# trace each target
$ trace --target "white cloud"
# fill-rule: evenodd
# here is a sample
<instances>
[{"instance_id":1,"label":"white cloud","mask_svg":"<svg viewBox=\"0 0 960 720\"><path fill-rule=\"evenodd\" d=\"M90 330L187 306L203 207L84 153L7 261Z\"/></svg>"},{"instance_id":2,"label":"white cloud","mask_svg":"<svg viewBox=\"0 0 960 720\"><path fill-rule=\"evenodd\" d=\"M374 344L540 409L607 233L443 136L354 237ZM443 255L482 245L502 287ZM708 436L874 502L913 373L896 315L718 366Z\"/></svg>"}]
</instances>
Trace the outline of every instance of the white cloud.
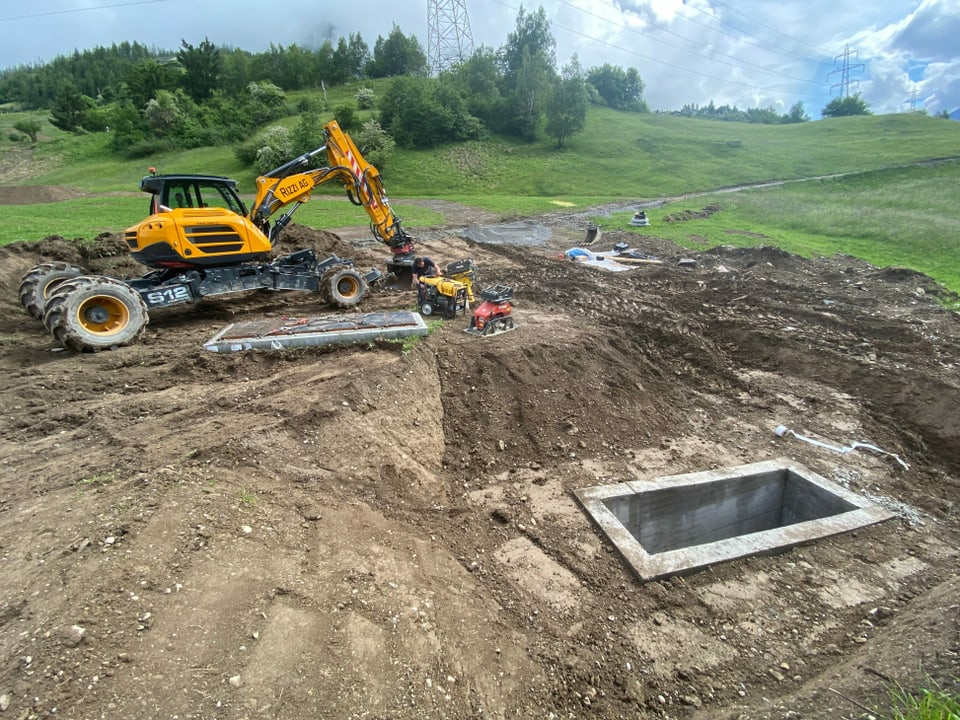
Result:
<instances>
[{"instance_id":1,"label":"white cloud","mask_svg":"<svg viewBox=\"0 0 960 720\"><path fill-rule=\"evenodd\" d=\"M918 85L918 92L925 108L933 114L944 110L951 112L960 106L960 61L955 60L948 63L931 63L925 68L923 76Z\"/></svg>"},{"instance_id":2,"label":"white cloud","mask_svg":"<svg viewBox=\"0 0 960 720\"><path fill-rule=\"evenodd\" d=\"M862 96L870 102L872 111L878 113L904 112L911 109L911 105L915 100L919 101L919 85L911 80L908 73L904 71L901 58L895 55L888 55L876 58L870 62L870 76L861 84ZM876 98L872 102L869 98Z\"/></svg>"},{"instance_id":3,"label":"white cloud","mask_svg":"<svg viewBox=\"0 0 960 720\"><path fill-rule=\"evenodd\" d=\"M892 48L908 54L914 58L932 61L943 61L957 58L960 34L960 0L924 0L916 11L900 29L892 40Z\"/></svg>"},{"instance_id":4,"label":"white cloud","mask_svg":"<svg viewBox=\"0 0 960 720\"><path fill-rule=\"evenodd\" d=\"M799 100L813 118L830 99L830 86L838 81L834 60L848 45L859 68L849 74L875 112L902 111L916 90L930 112L960 107L960 42L960 0L876 0L872 3L838 3L833 0L594 0L543 0L523 3L529 13L542 4L551 23L560 67L576 53L585 68L607 63L637 68L646 86L646 98L652 109L677 109L686 103L773 107L783 112ZM215 43L255 51L296 43L310 48L358 31L371 48L378 35L385 37L396 23L405 34L415 34L427 49L427 3L422 0L369 0L361 5L346 3L300 3L294 12L277 12L254 0L50 0L42 9L23 4L0 11L4 43L0 44L0 68L46 61L57 55L128 40L158 49L177 50L182 39L196 45L206 37ZM475 45L499 48L514 28L521 0L466 0Z\"/></svg>"},{"instance_id":5,"label":"white cloud","mask_svg":"<svg viewBox=\"0 0 960 720\"><path fill-rule=\"evenodd\" d=\"M960 69L960 44L955 40L960 34L960 0L923 0L914 10L880 27L862 30L850 36L850 44L861 49L860 56L866 66L865 80L862 85L863 95L874 111L879 113L904 111L913 107L935 113L960 107L960 85L957 80Z\"/></svg>"}]
</instances>

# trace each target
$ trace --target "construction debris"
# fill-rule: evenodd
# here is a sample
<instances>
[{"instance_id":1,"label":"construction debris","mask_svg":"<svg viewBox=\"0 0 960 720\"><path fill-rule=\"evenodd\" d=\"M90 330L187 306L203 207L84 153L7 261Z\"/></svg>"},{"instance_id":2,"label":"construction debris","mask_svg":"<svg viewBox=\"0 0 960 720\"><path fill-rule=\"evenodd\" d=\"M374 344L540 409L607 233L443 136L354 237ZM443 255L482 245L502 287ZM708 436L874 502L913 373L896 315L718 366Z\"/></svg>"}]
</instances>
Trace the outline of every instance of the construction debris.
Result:
<instances>
[{"instance_id":1,"label":"construction debris","mask_svg":"<svg viewBox=\"0 0 960 720\"><path fill-rule=\"evenodd\" d=\"M619 242L608 252L598 253L582 247L575 247L567 250L564 254L568 259L588 265L616 272L627 270L632 266L644 264L663 264L663 261L655 257L632 249L624 242Z\"/></svg>"}]
</instances>

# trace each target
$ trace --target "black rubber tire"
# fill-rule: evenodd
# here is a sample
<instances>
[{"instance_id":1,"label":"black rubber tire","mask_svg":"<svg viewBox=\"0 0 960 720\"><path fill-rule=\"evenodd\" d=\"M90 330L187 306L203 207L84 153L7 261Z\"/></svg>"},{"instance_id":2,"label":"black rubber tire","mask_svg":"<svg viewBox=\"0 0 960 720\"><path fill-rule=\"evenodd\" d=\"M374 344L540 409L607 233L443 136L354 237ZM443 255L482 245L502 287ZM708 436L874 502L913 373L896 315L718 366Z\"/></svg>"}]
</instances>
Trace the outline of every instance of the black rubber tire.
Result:
<instances>
[{"instance_id":1,"label":"black rubber tire","mask_svg":"<svg viewBox=\"0 0 960 720\"><path fill-rule=\"evenodd\" d=\"M49 296L43 323L58 342L65 347L81 352L96 352L115 349L132 343L139 338L149 321L146 304L135 290L121 281L106 277L82 276L61 283Z\"/></svg>"},{"instance_id":2,"label":"black rubber tire","mask_svg":"<svg viewBox=\"0 0 960 720\"><path fill-rule=\"evenodd\" d=\"M443 314L444 318L452 320L456 318L457 312L456 305L450 302L444 310Z\"/></svg>"},{"instance_id":3,"label":"black rubber tire","mask_svg":"<svg viewBox=\"0 0 960 720\"><path fill-rule=\"evenodd\" d=\"M359 304L367 292L367 285L362 275L355 268L347 266L337 266L326 272L321 281L321 292L327 303L339 308L352 308Z\"/></svg>"},{"instance_id":4,"label":"black rubber tire","mask_svg":"<svg viewBox=\"0 0 960 720\"><path fill-rule=\"evenodd\" d=\"M430 316L434 314L434 308L432 304L428 302L425 302L420 305L420 313L425 316Z\"/></svg>"},{"instance_id":5,"label":"black rubber tire","mask_svg":"<svg viewBox=\"0 0 960 720\"><path fill-rule=\"evenodd\" d=\"M51 294L62 282L87 274L83 268L64 262L41 263L25 273L21 280L18 293L20 303L31 316L38 320L43 321L46 305Z\"/></svg>"}]
</instances>

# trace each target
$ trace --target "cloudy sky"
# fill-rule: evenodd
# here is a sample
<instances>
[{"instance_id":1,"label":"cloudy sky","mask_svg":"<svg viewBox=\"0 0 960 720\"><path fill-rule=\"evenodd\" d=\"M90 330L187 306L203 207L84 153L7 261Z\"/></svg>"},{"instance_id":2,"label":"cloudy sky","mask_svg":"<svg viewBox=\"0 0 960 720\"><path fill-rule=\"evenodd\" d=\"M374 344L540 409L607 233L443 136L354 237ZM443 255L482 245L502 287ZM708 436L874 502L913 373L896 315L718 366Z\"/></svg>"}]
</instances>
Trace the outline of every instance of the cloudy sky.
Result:
<instances>
[{"instance_id":1,"label":"cloudy sky","mask_svg":"<svg viewBox=\"0 0 960 720\"><path fill-rule=\"evenodd\" d=\"M776 108L781 113L800 101L812 119L819 119L821 109L849 83L849 92L860 92L876 114L925 108L930 113L960 109L960 0L567 0L522 3L528 12L544 7L557 43L557 61L562 67L575 53L584 68L605 64L636 68L646 84L645 97L652 110L674 110L688 103ZM395 23L406 35L415 34L427 51L428 7L453 8L465 4L473 43L499 49L515 26L521 0L368 0L356 3L309 0L292 4L247 0L36 0L30 3L5 2L0 10L0 69L44 62L63 54L127 40L164 50L177 50L182 39L195 45L207 38L213 43L257 52L274 45L315 47L324 41L358 32L372 49L378 36L387 36Z\"/></svg>"}]
</instances>

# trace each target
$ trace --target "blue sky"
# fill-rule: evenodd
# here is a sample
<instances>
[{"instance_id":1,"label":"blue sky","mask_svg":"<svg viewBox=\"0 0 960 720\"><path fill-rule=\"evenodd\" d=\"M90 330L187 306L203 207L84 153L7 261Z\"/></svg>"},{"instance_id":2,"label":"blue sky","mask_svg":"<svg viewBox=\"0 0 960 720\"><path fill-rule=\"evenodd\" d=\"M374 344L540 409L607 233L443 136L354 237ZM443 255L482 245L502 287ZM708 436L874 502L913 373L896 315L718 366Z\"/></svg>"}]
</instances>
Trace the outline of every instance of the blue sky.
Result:
<instances>
[{"instance_id":1,"label":"blue sky","mask_svg":"<svg viewBox=\"0 0 960 720\"><path fill-rule=\"evenodd\" d=\"M545 0L523 5L529 12L544 7L557 43L558 66L567 63L575 52L584 68L606 64L637 68L646 85L645 97L653 110L675 110L687 103L768 107L784 112L801 101L808 115L817 120L824 105L841 93L843 58L848 53L850 91L858 91L877 114L925 108L930 113L960 109L960 0L879 0L854 2L831 0ZM37 0L29 4L6 3L0 13L0 68L47 61L58 55L127 40L162 49L177 50L182 38L195 45L207 37L214 43L260 52L272 44L313 46L358 31L372 49L378 36L387 36L395 23L406 34L416 34L426 51L428 0L368 0L362 3L305 2L292 5L249 0ZM460 0L465 3L474 44L496 48L504 44L522 4L515 0Z\"/></svg>"}]
</instances>

